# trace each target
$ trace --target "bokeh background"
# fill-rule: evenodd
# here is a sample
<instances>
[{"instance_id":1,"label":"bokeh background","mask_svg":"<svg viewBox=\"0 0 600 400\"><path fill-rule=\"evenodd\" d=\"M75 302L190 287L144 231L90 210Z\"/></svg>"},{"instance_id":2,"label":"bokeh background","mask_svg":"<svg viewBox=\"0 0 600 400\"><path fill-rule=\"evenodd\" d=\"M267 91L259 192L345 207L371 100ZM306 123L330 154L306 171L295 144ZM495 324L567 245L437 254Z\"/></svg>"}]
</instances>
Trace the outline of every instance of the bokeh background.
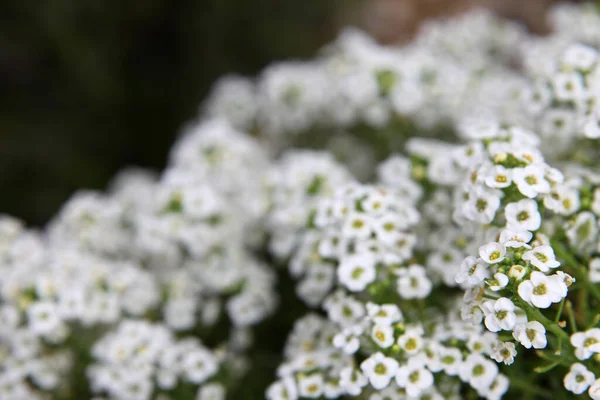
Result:
<instances>
[{"instance_id":1,"label":"bokeh background","mask_svg":"<svg viewBox=\"0 0 600 400\"><path fill-rule=\"evenodd\" d=\"M488 7L505 16L522 21L537 33L547 30L543 14L554 0L160 0L101 1L41 0L34 4L18 0L0 1L0 212L12 214L35 226L45 223L74 191L80 188L103 188L116 171L130 164L159 169L164 166L168 151L183 123L197 114L199 105L218 76L232 72L253 76L271 61L310 57L324 44L333 39L343 26L350 24L362 27L384 43L408 41L424 19L457 14L474 7Z\"/></svg>"}]
</instances>

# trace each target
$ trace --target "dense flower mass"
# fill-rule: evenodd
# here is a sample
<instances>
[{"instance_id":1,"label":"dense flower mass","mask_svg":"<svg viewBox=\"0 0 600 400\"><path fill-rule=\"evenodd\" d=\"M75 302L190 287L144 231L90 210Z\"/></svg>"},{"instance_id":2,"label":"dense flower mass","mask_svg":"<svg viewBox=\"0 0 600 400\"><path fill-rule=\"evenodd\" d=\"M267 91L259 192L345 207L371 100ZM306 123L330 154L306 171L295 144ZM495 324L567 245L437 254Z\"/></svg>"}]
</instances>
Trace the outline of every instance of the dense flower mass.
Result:
<instances>
[{"instance_id":1,"label":"dense flower mass","mask_svg":"<svg viewBox=\"0 0 600 400\"><path fill-rule=\"evenodd\" d=\"M250 398L239 385L243 378L269 374L270 384L257 396L273 400L356 398L370 400L544 398L564 399L579 395L600 399L600 46L600 13L591 5L556 5L548 17L554 33L536 38L518 25L479 10L450 20L427 22L412 43L401 47L379 45L362 32L347 29L312 61L291 61L270 65L255 80L231 75L217 81L197 120L189 124L171 151L167 168L160 174L134 169L119 173L106 192L78 191L43 230L28 229L11 216L0 217L0 399L216 400ZM297 316L272 371L255 364L254 331L283 325Z\"/></svg>"}]
</instances>

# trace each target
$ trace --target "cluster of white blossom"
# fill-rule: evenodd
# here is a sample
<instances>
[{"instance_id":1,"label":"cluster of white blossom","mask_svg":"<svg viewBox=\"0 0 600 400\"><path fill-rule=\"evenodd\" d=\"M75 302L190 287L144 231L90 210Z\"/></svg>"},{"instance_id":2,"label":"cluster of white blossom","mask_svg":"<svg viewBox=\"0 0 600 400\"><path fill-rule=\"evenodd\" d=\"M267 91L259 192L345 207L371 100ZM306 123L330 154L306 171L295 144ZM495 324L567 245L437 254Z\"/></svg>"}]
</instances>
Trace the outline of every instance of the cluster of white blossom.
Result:
<instances>
[{"instance_id":1,"label":"cluster of white blossom","mask_svg":"<svg viewBox=\"0 0 600 400\"><path fill-rule=\"evenodd\" d=\"M280 291L289 290L277 277L290 272L297 297L308 307L301 310L280 310L280 314L306 315L295 322L286 343L275 381L265 390L268 400L295 400L303 398L394 400L482 398L549 398L557 391L600 399L600 173L600 14L590 5L558 5L548 16L555 32L543 38L530 35L519 25L478 10L446 21L428 21L409 45L383 47L356 29L346 30L315 59L269 65L255 80L233 75L220 79L202 109L201 118L188 125L170 153L169 164L160 175L132 168L116 176L107 192L83 191L76 193L44 230L36 231L7 216L0 217L0 400L85 398L127 400L224 400L232 388L245 372L265 373L249 364L254 328L275 314Z\"/></svg>"}]
</instances>

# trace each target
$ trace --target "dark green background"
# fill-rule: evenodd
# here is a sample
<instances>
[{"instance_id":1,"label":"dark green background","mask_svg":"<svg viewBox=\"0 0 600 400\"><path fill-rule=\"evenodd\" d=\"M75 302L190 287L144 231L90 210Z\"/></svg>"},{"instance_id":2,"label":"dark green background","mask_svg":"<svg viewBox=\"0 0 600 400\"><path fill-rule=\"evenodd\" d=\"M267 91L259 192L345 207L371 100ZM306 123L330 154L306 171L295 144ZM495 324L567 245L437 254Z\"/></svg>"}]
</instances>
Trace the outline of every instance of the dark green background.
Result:
<instances>
[{"instance_id":1,"label":"dark green background","mask_svg":"<svg viewBox=\"0 0 600 400\"><path fill-rule=\"evenodd\" d=\"M168 151L184 122L194 116L211 85L222 74L232 72L253 75L270 62L286 58L309 57L322 45L334 37L337 27L334 21L341 3L345 8L355 0L142 0L134 1L50 0L34 2L16 0L0 2L0 212L17 216L34 225L44 224L57 211L74 190L81 188L103 188L114 173L129 164L160 169L164 166Z\"/></svg>"}]
</instances>

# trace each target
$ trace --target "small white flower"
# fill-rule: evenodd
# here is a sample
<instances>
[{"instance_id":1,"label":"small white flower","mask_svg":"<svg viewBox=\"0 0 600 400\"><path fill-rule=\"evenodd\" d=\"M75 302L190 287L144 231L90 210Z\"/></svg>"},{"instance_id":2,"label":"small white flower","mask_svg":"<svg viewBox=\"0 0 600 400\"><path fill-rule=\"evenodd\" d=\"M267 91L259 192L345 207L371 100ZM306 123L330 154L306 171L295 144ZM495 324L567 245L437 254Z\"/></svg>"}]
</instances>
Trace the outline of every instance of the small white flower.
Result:
<instances>
[{"instance_id":1,"label":"small white flower","mask_svg":"<svg viewBox=\"0 0 600 400\"><path fill-rule=\"evenodd\" d=\"M55 304L47 301L41 301L32 304L27 311L29 326L32 332L40 335L44 335L52 333L60 326L62 322L58 315L58 313Z\"/></svg>"},{"instance_id":2,"label":"small white flower","mask_svg":"<svg viewBox=\"0 0 600 400\"><path fill-rule=\"evenodd\" d=\"M590 371L581 363L575 363L571 365L570 372L566 374L563 380L564 387L569 391L577 394L581 394L587 390L589 386L593 383L595 379L595 375Z\"/></svg>"},{"instance_id":3,"label":"small white flower","mask_svg":"<svg viewBox=\"0 0 600 400\"><path fill-rule=\"evenodd\" d=\"M510 381L506 376L502 374L498 374L492 383L489 388L478 392L480 396L484 397L488 400L501 400L508 390L510 385Z\"/></svg>"},{"instance_id":4,"label":"small white flower","mask_svg":"<svg viewBox=\"0 0 600 400\"><path fill-rule=\"evenodd\" d=\"M359 349L360 345L359 337L363 333L364 329L360 325L356 325L345 329L341 332L335 335L332 342L335 347L342 350L347 354L353 354Z\"/></svg>"},{"instance_id":5,"label":"small white flower","mask_svg":"<svg viewBox=\"0 0 600 400\"><path fill-rule=\"evenodd\" d=\"M441 366L446 374L450 376L454 376L458 375L459 369L462 362L463 357L461 352L459 349L452 347L442 347L439 351L439 358Z\"/></svg>"},{"instance_id":6,"label":"small white flower","mask_svg":"<svg viewBox=\"0 0 600 400\"><path fill-rule=\"evenodd\" d=\"M501 232L499 241L507 247L514 248L519 248L523 247L528 248L532 248L528 244L531 240L533 236L531 232L522 229L518 229L518 227L513 225L513 227L506 229Z\"/></svg>"},{"instance_id":7,"label":"small white flower","mask_svg":"<svg viewBox=\"0 0 600 400\"><path fill-rule=\"evenodd\" d=\"M495 332L502 330L512 330L516 323L516 315L514 312L515 307L512 301L503 297L495 301L491 300L487 301L482 304L482 309L485 315L485 319L484 321L485 325L490 331Z\"/></svg>"},{"instance_id":8,"label":"small white flower","mask_svg":"<svg viewBox=\"0 0 600 400\"><path fill-rule=\"evenodd\" d=\"M468 256L461 264L460 270L458 274L456 275L455 280L458 284L466 283L469 285L474 286L478 285L486 279L489 275L488 267L486 263L485 264L481 258L476 258L472 256Z\"/></svg>"},{"instance_id":9,"label":"small white flower","mask_svg":"<svg viewBox=\"0 0 600 400\"><path fill-rule=\"evenodd\" d=\"M502 362L507 365L511 365L514 361L514 357L516 356L517 352L514 343L508 342L497 341L492 347L492 352L490 355L491 358L498 362Z\"/></svg>"},{"instance_id":10,"label":"small white flower","mask_svg":"<svg viewBox=\"0 0 600 400\"><path fill-rule=\"evenodd\" d=\"M496 212L500 206L500 198L501 194L498 190L488 189L486 190L482 189L478 186L476 189L468 193L469 197L467 202L463 205L463 212L466 218L479 223L486 224L490 223L494 220Z\"/></svg>"},{"instance_id":11,"label":"small white flower","mask_svg":"<svg viewBox=\"0 0 600 400\"><path fill-rule=\"evenodd\" d=\"M381 353L379 352L372 355L360 364L361 369L373 387L378 390L383 389L389 385L391 379L395 376L399 366L398 362L392 358L386 357Z\"/></svg>"},{"instance_id":12,"label":"small white flower","mask_svg":"<svg viewBox=\"0 0 600 400\"><path fill-rule=\"evenodd\" d=\"M489 264L495 264L501 262L505 257L506 251L506 247L502 244L496 242L492 242L479 247L479 254L482 259Z\"/></svg>"},{"instance_id":13,"label":"small white flower","mask_svg":"<svg viewBox=\"0 0 600 400\"><path fill-rule=\"evenodd\" d=\"M597 379L590 387L588 391L588 394L592 400L600 400L600 379Z\"/></svg>"},{"instance_id":14,"label":"small white flower","mask_svg":"<svg viewBox=\"0 0 600 400\"><path fill-rule=\"evenodd\" d=\"M414 355L420 352L423 347L423 328L420 326L416 326L407 328L403 334L398 337L397 343L400 348L410 355Z\"/></svg>"},{"instance_id":15,"label":"small white flower","mask_svg":"<svg viewBox=\"0 0 600 400\"><path fill-rule=\"evenodd\" d=\"M424 267L420 265L410 265L409 267L400 269L397 273L398 277L397 282L397 290L400 296L405 299L422 298L426 298L432 290L432 283L427 276Z\"/></svg>"},{"instance_id":16,"label":"small white flower","mask_svg":"<svg viewBox=\"0 0 600 400\"><path fill-rule=\"evenodd\" d=\"M225 396L226 394L225 389L222 384L216 383L210 383L201 387L198 391L196 398L196 400L225 400Z\"/></svg>"},{"instance_id":17,"label":"small white flower","mask_svg":"<svg viewBox=\"0 0 600 400\"><path fill-rule=\"evenodd\" d=\"M600 353L600 328L593 328L583 332L577 332L571 335L570 342L575 348L575 354L579 360L584 360L589 358L595 353Z\"/></svg>"},{"instance_id":18,"label":"small white flower","mask_svg":"<svg viewBox=\"0 0 600 400\"><path fill-rule=\"evenodd\" d=\"M575 101L580 99L584 91L583 81L580 75L574 72L559 72L552 77L552 85L554 89L554 94L557 99L561 101Z\"/></svg>"},{"instance_id":19,"label":"small white flower","mask_svg":"<svg viewBox=\"0 0 600 400\"><path fill-rule=\"evenodd\" d=\"M596 283L600 282L600 258L594 258L590 260L589 265L589 278L592 283Z\"/></svg>"},{"instance_id":20,"label":"small white flower","mask_svg":"<svg viewBox=\"0 0 600 400\"><path fill-rule=\"evenodd\" d=\"M413 357L408 360L409 361L398 369L395 380L399 387L405 389L408 396L417 397L427 389L433 385L433 375L429 370L425 368L423 359L420 357Z\"/></svg>"},{"instance_id":21,"label":"small white flower","mask_svg":"<svg viewBox=\"0 0 600 400\"><path fill-rule=\"evenodd\" d=\"M301 397L314 398L318 398L322 395L324 388L324 380L322 374L314 374L310 375L304 375L298 378L298 392Z\"/></svg>"},{"instance_id":22,"label":"small white flower","mask_svg":"<svg viewBox=\"0 0 600 400\"><path fill-rule=\"evenodd\" d=\"M591 205L591 209L594 214L599 215L600 215L600 187L599 187L594 190L593 196L593 200Z\"/></svg>"},{"instance_id":23,"label":"small white flower","mask_svg":"<svg viewBox=\"0 0 600 400\"><path fill-rule=\"evenodd\" d=\"M370 218L367 214L359 213L351 213L345 217L345 221L344 226L342 230L342 234L344 237L356 239L366 239L370 237L372 233L372 222Z\"/></svg>"},{"instance_id":24,"label":"small white flower","mask_svg":"<svg viewBox=\"0 0 600 400\"><path fill-rule=\"evenodd\" d=\"M584 71L590 70L598 60L598 51L592 47L580 43L576 43L571 45L566 49L561 58L561 61L564 66L570 69L574 69Z\"/></svg>"},{"instance_id":25,"label":"small white flower","mask_svg":"<svg viewBox=\"0 0 600 400\"><path fill-rule=\"evenodd\" d=\"M543 165L538 164L534 164L523 168L513 168L513 179L519 191L525 196L529 198L533 198L540 194L545 194L550 192L550 186L548 182L545 178L545 169Z\"/></svg>"},{"instance_id":26,"label":"small white flower","mask_svg":"<svg viewBox=\"0 0 600 400\"><path fill-rule=\"evenodd\" d=\"M508 275L511 278L516 280L517 281L522 280L526 273L527 273L527 269L523 266L518 264L513 264L509 270Z\"/></svg>"},{"instance_id":27,"label":"small white flower","mask_svg":"<svg viewBox=\"0 0 600 400\"><path fill-rule=\"evenodd\" d=\"M404 320L402 313L396 304L385 304L379 305L374 303L368 302L366 306L367 313L369 317L374 323L379 324L390 325L396 322Z\"/></svg>"},{"instance_id":28,"label":"small white flower","mask_svg":"<svg viewBox=\"0 0 600 400\"><path fill-rule=\"evenodd\" d=\"M371 337L374 342L381 348L387 348L393 345L395 340L394 335L394 331L391 325L381 324L375 324L371 331Z\"/></svg>"},{"instance_id":29,"label":"small white flower","mask_svg":"<svg viewBox=\"0 0 600 400\"><path fill-rule=\"evenodd\" d=\"M355 292L361 291L365 289L367 285L374 281L376 276L376 268L375 270L376 260L372 253L362 253L348 256L343 258L337 270L337 275L340 282L342 284L349 290Z\"/></svg>"},{"instance_id":30,"label":"small white flower","mask_svg":"<svg viewBox=\"0 0 600 400\"><path fill-rule=\"evenodd\" d=\"M546 331L544 325L537 321L531 321L524 324L519 324L515 326L513 333L513 337L528 349L532 347L536 349L542 349L547 346Z\"/></svg>"},{"instance_id":31,"label":"small white flower","mask_svg":"<svg viewBox=\"0 0 600 400\"><path fill-rule=\"evenodd\" d=\"M496 165L486 174L485 181L486 185L492 188L505 188L511 185L512 181L512 174L510 170L500 165Z\"/></svg>"},{"instance_id":32,"label":"small white flower","mask_svg":"<svg viewBox=\"0 0 600 400\"><path fill-rule=\"evenodd\" d=\"M355 369L352 367L347 367L340 371L340 385L347 394L353 396L357 396L361 394L363 388L368 384L368 379L360 371Z\"/></svg>"},{"instance_id":33,"label":"small white flower","mask_svg":"<svg viewBox=\"0 0 600 400\"><path fill-rule=\"evenodd\" d=\"M297 388L294 379L290 377L286 377L276 382L269 386L266 393L266 398L269 400L296 400L298 397Z\"/></svg>"},{"instance_id":34,"label":"small white flower","mask_svg":"<svg viewBox=\"0 0 600 400\"><path fill-rule=\"evenodd\" d=\"M509 203L505 208L505 214L507 225L510 229L515 229L515 228L528 231L535 231L541 227L541 216L538 210L538 205L534 200L528 199L524 199L517 202Z\"/></svg>"},{"instance_id":35,"label":"small white flower","mask_svg":"<svg viewBox=\"0 0 600 400\"><path fill-rule=\"evenodd\" d=\"M504 288L508 285L509 281L509 277L502 273L495 273L493 279L488 281L487 282L489 289L495 292L500 290Z\"/></svg>"},{"instance_id":36,"label":"small white flower","mask_svg":"<svg viewBox=\"0 0 600 400\"><path fill-rule=\"evenodd\" d=\"M469 337L467 341L467 347L470 351L478 353L487 354L491 354L493 344L497 341L497 335L494 333L488 331L484 331L483 334L477 333L472 333Z\"/></svg>"},{"instance_id":37,"label":"small white flower","mask_svg":"<svg viewBox=\"0 0 600 400\"><path fill-rule=\"evenodd\" d=\"M479 353L471 353L464 361L459 370L459 376L464 382L468 382L475 390L485 390L490 387L498 374L498 368L496 364Z\"/></svg>"},{"instance_id":38,"label":"small white flower","mask_svg":"<svg viewBox=\"0 0 600 400\"><path fill-rule=\"evenodd\" d=\"M539 308L548 308L551 304L560 302L567 295L567 287L563 280L557 275L547 276L540 272L535 271L530 274L530 279L520 283L518 287L518 293L521 298L531 304Z\"/></svg>"},{"instance_id":39,"label":"small white flower","mask_svg":"<svg viewBox=\"0 0 600 400\"><path fill-rule=\"evenodd\" d=\"M204 382L216 373L218 369L217 361L214 355L207 350L203 349L196 349L184 355L182 362L182 368L185 372L189 381L198 384Z\"/></svg>"},{"instance_id":40,"label":"small white flower","mask_svg":"<svg viewBox=\"0 0 600 400\"><path fill-rule=\"evenodd\" d=\"M522 256L523 260L529 261L533 265L543 272L548 272L552 268L556 268L560 266L560 262L556 260L553 248L547 245L543 245L526 252Z\"/></svg>"}]
</instances>

